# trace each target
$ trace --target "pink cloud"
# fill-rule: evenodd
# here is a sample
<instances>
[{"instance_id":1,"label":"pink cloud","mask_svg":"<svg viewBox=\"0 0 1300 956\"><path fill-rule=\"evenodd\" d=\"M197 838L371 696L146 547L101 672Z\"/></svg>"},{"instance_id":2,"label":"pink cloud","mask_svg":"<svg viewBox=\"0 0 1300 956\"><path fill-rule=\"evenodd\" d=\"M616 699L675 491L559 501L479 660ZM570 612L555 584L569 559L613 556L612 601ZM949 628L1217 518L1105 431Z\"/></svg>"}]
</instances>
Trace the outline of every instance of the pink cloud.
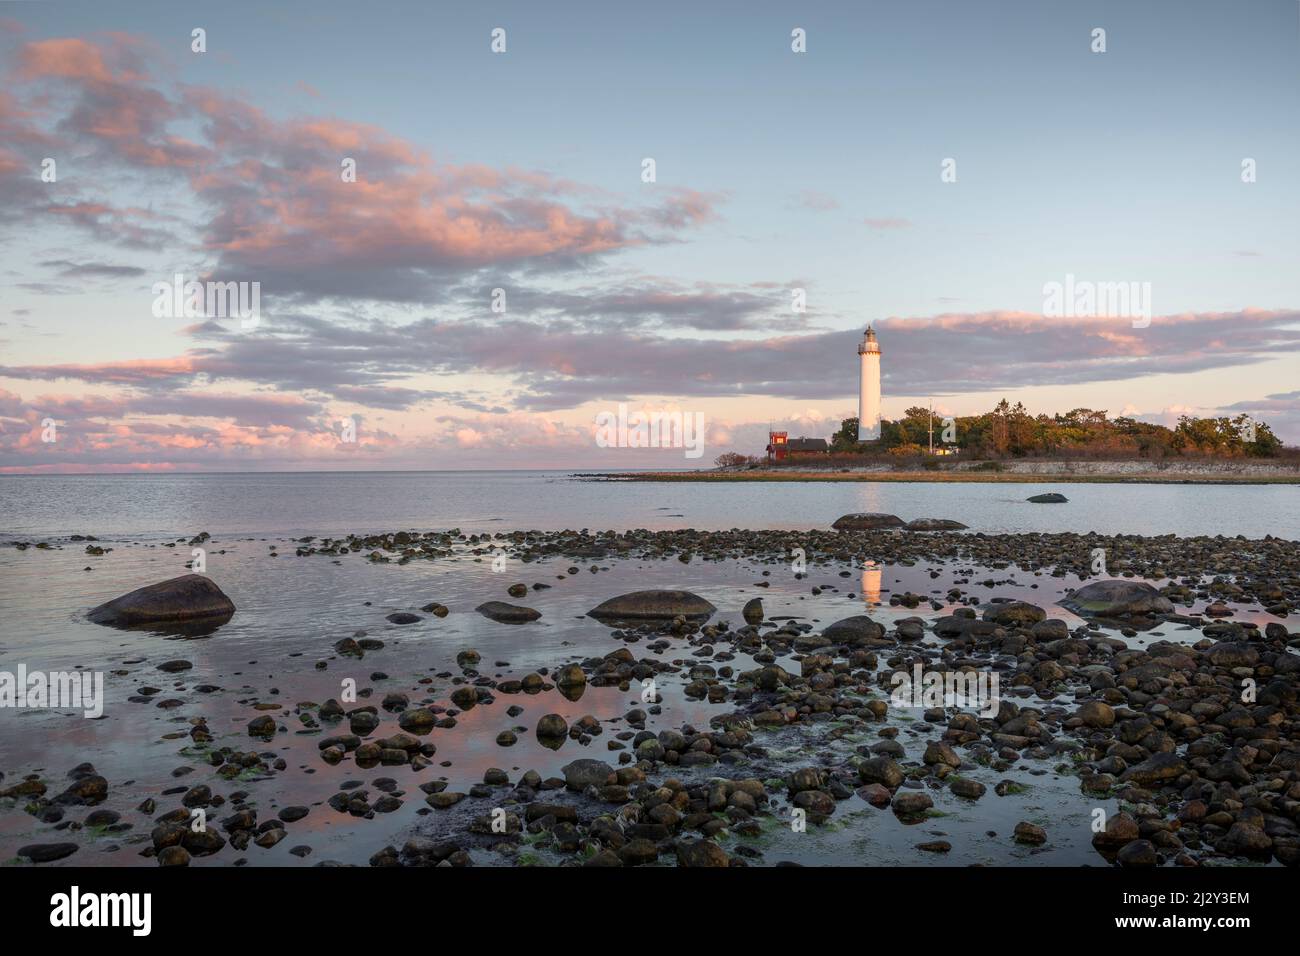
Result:
<instances>
[{"instance_id":1,"label":"pink cloud","mask_svg":"<svg viewBox=\"0 0 1300 956\"><path fill-rule=\"evenodd\" d=\"M195 374L195 362L186 356L164 359L128 360L99 363L78 363L55 365L0 368L0 376L15 378L47 380L68 379L97 382L107 384L142 384L158 380L167 380Z\"/></svg>"},{"instance_id":2,"label":"pink cloud","mask_svg":"<svg viewBox=\"0 0 1300 956\"><path fill-rule=\"evenodd\" d=\"M271 294L426 301L449 274L488 267L572 268L576 262L643 245L713 220L719 197L683 188L662 190L647 208L631 208L600 201L600 192L541 172L438 162L423 149L376 126L331 117L273 118L246 100L201 87L168 88L149 75L135 38L113 34L99 41L65 38L26 42L19 52L17 78L46 91L41 99L50 124L76 148L94 150L136 169L173 171L212 214L198 228L216 274L255 274ZM102 197L84 196L48 210L67 221L106 234L110 217L124 218ZM201 136L181 135L172 127L180 121L199 122ZM340 167L345 158L356 162L356 181L343 182Z\"/></svg>"},{"instance_id":3,"label":"pink cloud","mask_svg":"<svg viewBox=\"0 0 1300 956\"><path fill-rule=\"evenodd\" d=\"M98 84L108 84L116 81L98 46L85 40L74 38L58 38L29 42L22 47L19 56L19 75L23 78L54 77Z\"/></svg>"}]
</instances>

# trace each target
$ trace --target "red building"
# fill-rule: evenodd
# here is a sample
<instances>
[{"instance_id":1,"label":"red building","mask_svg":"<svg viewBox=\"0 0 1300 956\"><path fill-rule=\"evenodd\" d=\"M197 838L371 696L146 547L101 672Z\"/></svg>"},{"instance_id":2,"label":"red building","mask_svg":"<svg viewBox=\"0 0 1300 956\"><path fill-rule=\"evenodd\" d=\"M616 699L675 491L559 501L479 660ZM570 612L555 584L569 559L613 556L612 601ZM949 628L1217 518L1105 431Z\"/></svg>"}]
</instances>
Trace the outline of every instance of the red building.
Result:
<instances>
[{"instance_id":1,"label":"red building","mask_svg":"<svg viewBox=\"0 0 1300 956\"><path fill-rule=\"evenodd\" d=\"M789 439L787 432L770 431L767 452L769 462L779 462L791 457L800 457L826 455L829 451L829 445L825 439L800 437L795 439Z\"/></svg>"}]
</instances>

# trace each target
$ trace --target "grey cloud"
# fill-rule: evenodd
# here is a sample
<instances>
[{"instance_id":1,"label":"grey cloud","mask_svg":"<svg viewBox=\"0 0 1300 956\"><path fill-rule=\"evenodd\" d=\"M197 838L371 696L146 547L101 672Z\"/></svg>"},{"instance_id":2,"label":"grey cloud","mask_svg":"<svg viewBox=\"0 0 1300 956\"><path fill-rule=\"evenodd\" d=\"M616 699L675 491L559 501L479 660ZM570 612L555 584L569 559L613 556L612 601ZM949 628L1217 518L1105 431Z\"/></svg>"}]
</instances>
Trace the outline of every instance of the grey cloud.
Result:
<instances>
[{"instance_id":1,"label":"grey cloud","mask_svg":"<svg viewBox=\"0 0 1300 956\"><path fill-rule=\"evenodd\" d=\"M724 340L646 335L621 329L589 329L572 322L441 322L426 318L401 326L346 327L304 318L291 333L262 339L236 339L206 363L212 371L289 388L384 384L405 375L423 373L496 373L514 378L520 407L552 411L591 401L642 395L696 396L769 395L792 399L825 399L852 395L856 386L858 329L750 340ZM878 324L884 354L885 386L891 393L944 395L1041 385L1123 380L1150 374L1180 373L1253 364L1284 351L1300 351L1300 332L1293 329L1300 312L1156 318L1146 330L1092 320L1052 321L1002 314L944 316L923 320L896 320Z\"/></svg>"},{"instance_id":2,"label":"grey cloud","mask_svg":"<svg viewBox=\"0 0 1300 956\"><path fill-rule=\"evenodd\" d=\"M42 261L40 265L46 268L56 269L61 277L67 278L86 277L113 278L132 278L144 276L147 270L139 267L95 262L81 263L65 259Z\"/></svg>"},{"instance_id":3,"label":"grey cloud","mask_svg":"<svg viewBox=\"0 0 1300 956\"><path fill-rule=\"evenodd\" d=\"M454 322L424 318L402 325L374 322L349 325L297 314L280 318L250 335L206 324L195 333L212 345L190 352L184 368L123 366L0 368L0 375L24 378L65 377L159 389L203 371L214 379L247 381L288 391L313 390L342 398L348 389L389 389L387 407L405 407L424 398L478 399L403 388L407 376L435 374L490 374L513 379L519 407L544 410L565 409L589 400L616 400L639 395L694 397L762 395L793 399L826 399L852 395L856 386L858 329L746 340L656 336L618 328L595 330L567 320L544 323L517 320ZM891 393L944 395L1044 385L1127 380L1142 376L1249 365L1300 348L1299 312L1158 317L1144 330L1093 320L1052 321L1008 314L954 315L880 323L885 388ZM355 393L378 403L381 393Z\"/></svg>"}]
</instances>

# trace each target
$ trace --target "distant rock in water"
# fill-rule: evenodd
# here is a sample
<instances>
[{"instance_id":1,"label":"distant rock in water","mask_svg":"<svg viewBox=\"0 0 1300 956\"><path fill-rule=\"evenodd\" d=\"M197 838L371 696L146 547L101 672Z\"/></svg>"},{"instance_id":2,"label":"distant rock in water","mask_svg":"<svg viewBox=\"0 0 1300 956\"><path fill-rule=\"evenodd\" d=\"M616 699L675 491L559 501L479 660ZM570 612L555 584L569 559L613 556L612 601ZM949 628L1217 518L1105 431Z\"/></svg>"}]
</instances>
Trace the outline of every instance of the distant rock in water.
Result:
<instances>
[{"instance_id":1,"label":"distant rock in water","mask_svg":"<svg viewBox=\"0 0 1300 956\"><path fill-rule=\"evenodd\" d=\"M387 615L386 620L397 625L405 625L419 622L423 619L417 615L407 612L395 612Z\"/></svg>"},{"instance_id":2,"label":"distant rock in water","mask_svg":"<svg viewBox=\"0 0 1300 956\"><path fill-rule=\"evenodd\" d=\"M680 590L645 590L625 594L608 600L588 612L589 616L601 620L657 620L670 619L681 616L691 619L706 619L716 612L715 606L694 593Z\"/></svg>"},{"instance_id":3,"label":"distant rock in water","mask_svg":"<svg viewBox=\"0 0 1300 956\"><path fill-rule=\"evenodd\" d=\"M922 531L964 530L969 526L951 519L931 518L921 518L910 521L904 525L905 530L912 531Z\"/></svg>"},{"instance_id":4,"label":"distant rock in water","mask_svg":"<svg viewBox=\"0 0 1300 956\"><path fill-rule=\"evenodd\" d=\"M1068 499L1064 495L1057 493L1046 493L1029 497L1026 501L1034 503L1067 503Z\"/></svg>"},{"instance_id":5,"label":"distant rock in water","mask_svg":"<svg viewBox=\"0 0 1300 956\"><path fill-rule=\"evenodd\" d=\"M1172 602L1151 585L1144 582L1116 579L1093 582L1076 590L1058 602L1078 614L1107 617L1169 613L1173 611Z\"/></svg>"},{"instance_id":6,"label":"distant rock in water","mask_svg":"<svg viewBox=\"0 0 1300 956\"><path fill-rule=\"evenodd\" d=\"M102 625L125 628L200 623L214 627L227 621L236 611L235 605L210 578L199 574L188 574L141 588L93 608L87 615L90 621Z\"/></svg>"},{"instance_id":7,"label":"distant rock in water","mask_svg":"<svg viewBox=\"0 0 1300 956\"><path fill-rule=\"evenodd\" d=\"M833 643L851 646L862 646L884 641L884 628L863 614L839 620L823 629L822 636Z\"/></svg>"},{"instance_id":8,"label":"distant rock in water","mask_svg":"<svg viewBox=\"0 0 1300 956\"><path fill-rule=\"evenodd\" d=\"M853 513L844 515L837 519L832 526L833 530L872 530L886 528L904 527L904 521L896 515L881 513Z\"/></svg>"},{"instance_id":9,"label":"distant rock in water","mask_svg":"<svg viewBox=\"0 0 1300 956\"><path fill-rule=\"evenodd\" d=\"M534 621L542 616L539 611L525 606L515 605L498 601L490 601L480 605L476 608L477 612L492 620L502 623L519 624Z\"/></svg>"}]
</instances>

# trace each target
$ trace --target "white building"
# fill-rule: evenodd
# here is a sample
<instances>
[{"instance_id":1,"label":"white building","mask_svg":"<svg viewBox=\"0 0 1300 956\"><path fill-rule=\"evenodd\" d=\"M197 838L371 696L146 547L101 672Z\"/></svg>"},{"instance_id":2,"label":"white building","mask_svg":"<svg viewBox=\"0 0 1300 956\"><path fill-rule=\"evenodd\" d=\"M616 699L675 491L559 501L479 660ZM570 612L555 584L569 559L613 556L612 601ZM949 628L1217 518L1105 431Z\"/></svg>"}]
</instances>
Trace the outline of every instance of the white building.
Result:
<instances>
[{"instance_id":1,"label":"white building","mask_svg":"<svg viewBox=\"0 0 1300 956\"><path fill-rule=\"evenodd\" d=\"M865 332L863 341L859 345L857 351L860 357L860 380L858 441L873 441L880 438L881 402L880 369L881 351L873 328L869 325Z\"/></svg>"}]
</instances>

